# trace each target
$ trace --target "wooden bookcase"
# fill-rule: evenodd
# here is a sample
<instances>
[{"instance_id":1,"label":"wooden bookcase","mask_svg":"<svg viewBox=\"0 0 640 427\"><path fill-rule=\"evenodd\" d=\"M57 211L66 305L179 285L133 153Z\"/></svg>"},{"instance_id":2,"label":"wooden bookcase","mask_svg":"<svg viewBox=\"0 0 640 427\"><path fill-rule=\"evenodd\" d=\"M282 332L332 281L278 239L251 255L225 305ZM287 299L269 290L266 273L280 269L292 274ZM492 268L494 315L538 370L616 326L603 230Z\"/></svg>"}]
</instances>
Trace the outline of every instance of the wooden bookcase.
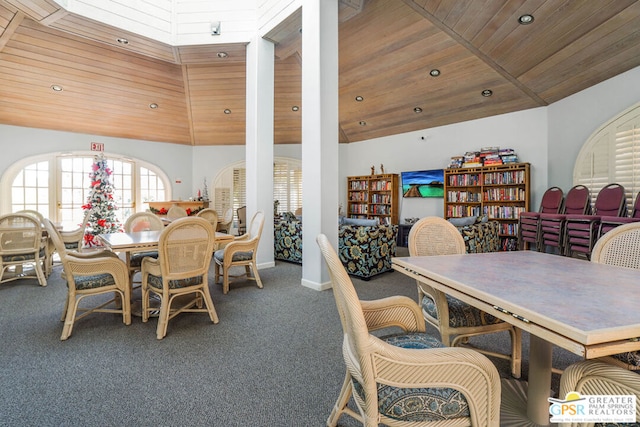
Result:
<instances>
[{"instance_id":1,"label":"wooden bookcase","mask_svg":"<svg viewBox=\"0 0 640 427\"><path fill-rule=\"evenodd\" d=\"M530 197L530 163L516 163L478 167L445 169L444 198L444 218L488 215L490 220L496 220L500 222L500 232L501 246L503 250L517 250L518 219L520 212L529 211Z\"/></svg>"},{"instance_id":2,"label":"wooden bookcase","mask_svg":"<svg viewBox=\"0 0 640 427\"><path fill-rule=\"evenodd\" d=\"M398 224L398 220L399 214L398 210L399 184L399 178L398 174L378 174L376 175L347 177L347 216L351 218L379 219L380 224Z\"/></svg>"}]
</instances>

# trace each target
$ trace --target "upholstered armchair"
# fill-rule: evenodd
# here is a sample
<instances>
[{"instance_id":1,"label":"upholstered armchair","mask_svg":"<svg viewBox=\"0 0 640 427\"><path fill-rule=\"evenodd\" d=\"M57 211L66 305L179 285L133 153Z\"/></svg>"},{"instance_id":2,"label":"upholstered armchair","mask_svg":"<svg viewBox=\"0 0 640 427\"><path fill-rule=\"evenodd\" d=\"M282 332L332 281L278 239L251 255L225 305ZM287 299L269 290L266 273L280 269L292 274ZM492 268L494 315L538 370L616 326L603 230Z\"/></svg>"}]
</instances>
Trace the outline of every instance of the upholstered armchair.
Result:
<instances>
[{"instance_id":1,"label":"upholstered armchair","mask_svg":"<svg viewBox=\"0 0 640 427\"><path fill-rule=\"evenodd\" d=\"M391 258L396 255L396 249L397 225L342 225L339 227L338 240L339 256L348 273L365 280L383 272L392 271Z\"/></svg>"},{"instance_id":2,"label":"upholstered armchair","mask_svg":"<svg viewBox=\"0 0 640 427\"><path fill-rule=\"evenodd\" d=\"M360 301L351 280L340 259L324 235L318 235L317 241L329 269L335 301L344 332L343 353L346 369L345 379L337 401L327 421L327 426L335 427L342 414L349 415L368 427L376 427L381 423L392 426L452 426L456 425L494 427L499 426L500 398L500 379L495 366L483 355L473 350L460 348L444 348L438 340L425 333L425 325L416 302L404 296L396 296L374 301ZM369 332L393 326L401 328L401 333L379 337ZM346 406L352 397L357 411Z\"/></svg>"}]
</instances>

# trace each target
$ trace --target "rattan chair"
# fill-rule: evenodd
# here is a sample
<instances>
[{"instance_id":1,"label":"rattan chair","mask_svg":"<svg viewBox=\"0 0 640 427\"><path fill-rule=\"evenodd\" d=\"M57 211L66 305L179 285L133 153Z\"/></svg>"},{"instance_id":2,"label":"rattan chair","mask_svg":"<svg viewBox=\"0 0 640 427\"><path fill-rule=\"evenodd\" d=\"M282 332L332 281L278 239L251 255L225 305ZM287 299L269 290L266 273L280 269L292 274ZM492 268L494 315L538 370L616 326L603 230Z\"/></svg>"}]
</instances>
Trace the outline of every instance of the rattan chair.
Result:
<instances>
[{"instance_id":1,"label":"rattan chair","mask_svg":"<svg viewBox=\"0 0 640 427\"><path fill-rule=\"evenodd\" d=\"M75 322L88 315L96 312L121 314L126 325L131 325L131 314L130 301L131 297L128 272L126 264L113 253L109 251L93 251L85 253L74 251L67 251L59 233L49 219L45 221L46 229L60 257L63 269L62 276L66 281L68 290L65 306L62 317L64 324L60 340L66 340L71 334ZM99 298L99 305L89 308L80 306L80 302L85 298L109 293L114 293L114 298L107 301Z\"/></svg>"},{"instance_id":2,"label":"rattan chair","mask_svg":"<svg viewBox=\"0 0 640 427\"><path fill-rule=\"evenodd\" d=\"M335 301L344 331L343 354L346 367L346 376L337 401L327 421L327 426L336 426L341 415L346 414L358 420L366 427L376 427L381 423L390 426L483 426L499 426L500 380L495 366L483 355L470 349L444 347L437 339L425 333L425 324L417 304L410 297L394 296L373 301L360 301L350 278L336 253L324 235L318 235L317 240L329 270ZM369 332L392 327L402 329L401 333L378 337ZM346 406L353 396L357 412Z\"/></svg>"},{"instance_id":3,"label":"rattan chair","mask_svg":"<svg viewBox=\"0 0 640 427\"><path fill-rule=\"evenodd\" d=\"M217 231L218 221L219 221L217 212L213 209L209 208L207 208L200 210L196 215L196 216L201 217L205 219L211 223L215 231L216 229Z\"/></svg>"},{"instance_id":4,"label":"rattan chair","mask_svg":"<svg viewBox=\"0 0 640 427\"><path fill-rule=\"evenodd\" d=\"M594 262L628 268L640 269L640 222L635 222L629 224L621 225L604 234L596 243L592 251L591 258L591 262ZM616 364L630 370L640 370L640 351L634 351L618 354L605 358L608 362Z\"/></svg>"},{"instance_id":5,"label":"rattan chair","mask_svg":"<svg viewBox=\"0 0 640 427\"><path fill-rule=\"evenodd\" d=\"M162 220L155 214L151 212L137 212L126 219L124 226L125 233L126 232L159 231L164 230L165 226ZM141 264L143 259L146 257L158 258L158 251L154 250L150 251L135 252L126 252L126 261L129 272L130 282L133 283L135 274L141 270Z\"/></svg>"},{"instance_id":6,"label":"rattan chair","mask_svg":"<svg viewBox=\"0 0 640 427\"><path fill-rule=\"evenodd\" d=\"M45 233L43 233L43 242L46 246L45 247L44 266L43 270L46 278L48 278L52 270L53 264L53 255L55 251L52 244L49 240ZM26 209L15 212L17 214L25 214L30 215L37 219L41 226L43 231L45 228L44 222L45 218L43 214L35 210Z\"/></svg>"},{"instance_id":7,"label":"rattan chair","mask_svg":"<svg viewBox=\"0 0 640 427\"><path fill-rule=\"evenodd\" d=\"M219 281L221 275L223 279L223 293L228 294L230 282L229 277L244 277L249 280L255 280L256 284L259 288L264 288L259 275L256 262L257 251L265 219L263 211L257 211L253 216L247 233L234 239L234 241L229 243L222 249L217 250L214 254L215 268L215 282ZM233 267L244 267L245 271L243 275L231 275L229 270Z\"/></svg>"},{"instance_id":8,"label":"rattan chair","mask_svg":"<svg viewBox=\"0 0 640 427\"><path fill-rule=\"evenodd\" d=\"M47 282L45 273L47 269L47 241L43 237L42 223L36 216L26 213L21 214L9 214L0 216L0 257L2 264L2 270L0 274L0 284L20 279L37 279L41 286L46 286Z\"/></svg>"},{"instance_id":9,"label":"rattan chair","mask_svg":"<svg viewBox=\"0 0 640 427\"><path fill-rule=\"evenodd\" d=\"M636 421L640 421L640 378L637 373L599 361L591 360L578 362L568 367L561 376L559 392L559 398L564 400L569 392L576 392L583 396L588 395L636 395ZM594 422L579 423L563 424L563 426L578 427L594 427ZM616 426L629 425L625 423L596 423L597 426Z\"/></svg>"},{"instance_id":10,"label":"rattan chair","mask_svg":"<svg viewBox=\"0 0 640 427\"><path fill-rule=\"evenodd\" d=\"M229 232L233 218L233 209L231 208L227 208L224 212L222 216L218 218L218 223L216 231L227 233Z\"/></svg>"},{"instance_id":11,"label":"rattan chair","mask_svg":"<svg viewBox=\"0 0 640 427\"><path fill-rule=\"evenodd\" d=\"M168 211L166 216L168 220L172 221L179 218L187 217L188 215L187 211L183 208L180 206L175 205L170 207Z\"/></svg>"},{"instance_id":12,"label":"rattan chair","mask_svg":"<svg viewBox=\"0 0 640 427\"><path fill-rule=\"evenodd\" d=\"M543 195L539 210L536 212L521 212L519 216L518 231L518 245L521 250L533 244L537 251L541 251L540 213L551 213L556 214L560 212L562 208L564 200L564 192L558 187L550 187Z\"/></svg>"},{"instance_id":13,"label":"rattan chair","mask_svg":"<svg viewBox=\"0 0 640 427\"><path fill-rule=\"evenodd\" d=\"M208 276L215 235L214 229L206 219L195 217L188 217L175 220L162 231L158 245L158 259L148 257L142 260L142 321L147 322L151 312L157 311L157 307L150 307L149 300L151 292L161 298L156 334L157 339L163 339L166 334L169 320L181 313L188 312L208 313L212 322L217 324L219 320L209 291ZM176 299L184 296L188 299ZM178 304L180 308L171 308ZM194 298L187 298L190 294Z\"/></svg>"},{"instance_id":14,"label":"rattan chair","mask_svg":"<svg viewBox=\"0 0 640 427\"><path fill-rule=\"evenodd\" d=\"M469 337L504 331L508 331L511 339L511 353L507 355L480 349L476 349L485 354L509 360L511 364L511 373L515 378L519 378L521 374L521 331L514 326L431 287L427 283L417 282L418 294L418 300L425 320L440 332L442 341L446 346L460 346L466 343ZM425 217L412 226L409 235L408 249L411 256L425 256L459 254L465 254L466 250L464 240L457 228L443 218L437 217Z\"/></svg>"},{"instance_id":15,"label":"rattan chair","mask_svg":"<svg viewBox=\"0 0 640 427\"><path fill-rule=\"evenodd\" d=\"M599 191L594 204L593 214L584 215L580 214L574 214L566 215L565 226L565 254L569 256L580 255L589 259L591 254L592 249L599 235L598 233L602 216L613 216L622 217L626 216L627 212L626 200L624 187L619 184L613 183L605 186Z\"/></svg>"},{"instance_id":16,"label":"rattan chair","mask_svg":"<svg viewBox=\"0 0 640 427\"><path fill-rule=\"evenodd\" d=\"M246 206L244 206L237 209L238 225L238 235L242 235L246 233L246 223L247 225L246 216L246 210L247 210Z\"/></svg>"}]
</instances>

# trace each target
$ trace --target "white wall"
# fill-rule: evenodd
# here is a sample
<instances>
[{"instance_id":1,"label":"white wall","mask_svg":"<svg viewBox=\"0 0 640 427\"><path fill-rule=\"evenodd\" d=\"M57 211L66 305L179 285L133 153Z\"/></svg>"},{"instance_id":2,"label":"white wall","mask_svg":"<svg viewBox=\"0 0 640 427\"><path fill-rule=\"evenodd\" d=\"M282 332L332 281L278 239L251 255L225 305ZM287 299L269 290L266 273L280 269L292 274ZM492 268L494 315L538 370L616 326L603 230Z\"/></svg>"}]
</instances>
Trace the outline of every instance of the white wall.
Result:
<instances>
[{"instance_id":1,"label":"white wall","mask_svg":"<svg viewBox=\"0 0 640 427\"><path fill-rule=\"evenodd\" d=\"M386 173L399 173L405 171L436 169L443 169L448 166L451 156L462 155L467 151L474 151L486 146L498 146L502 148L513 148L518 155L520 161L531 163L532 199L532 208L537 209L541 195L547 187L547 122L546 107L528 110L450 125L349 144L340 153L340 170L342 182L340 200L346 205L346 177L354 175L369 175L373 165L378 173L382 162ZM444 210L443 199L400 198L400 220L409 217L442 216ZM347 157L342 157L343 151L347 151Z\"/></svg>"},{"instance_id":2,"label":"white wall","mask_svg":"<svg viewBox=\"0 0 640 427\"><path fill-rule=\"evenodd\" d=\"M630 107L640 102L640 66L629 71L568 97L549 106L547 110L549 129L548 143L549 172L548 181L553 185L561 186L566 192L573 184L573 173L574 163L580 149L593 132L610 119Z\"/></svg>"},{"instance_id":3,"label":"white wall","mask_svg":"<svg viewBox=\"0 0 640 427\"><path fill-rule=\"evenodd\" d=\"M167 173L172 182L173 199L181 198L186 199L192 196L192 147L183 145L108 137L74 133L4 125L0 125L0 150L2 154L0 158L0 176L5 172L7 168L17 160L36 155L54 152L77 151L89 151L91 142L99 142L104 143L106 154L138 158L155 165ZM175 184L176 178L181 178L182 184Z\"/></svg>"}]
</instances>

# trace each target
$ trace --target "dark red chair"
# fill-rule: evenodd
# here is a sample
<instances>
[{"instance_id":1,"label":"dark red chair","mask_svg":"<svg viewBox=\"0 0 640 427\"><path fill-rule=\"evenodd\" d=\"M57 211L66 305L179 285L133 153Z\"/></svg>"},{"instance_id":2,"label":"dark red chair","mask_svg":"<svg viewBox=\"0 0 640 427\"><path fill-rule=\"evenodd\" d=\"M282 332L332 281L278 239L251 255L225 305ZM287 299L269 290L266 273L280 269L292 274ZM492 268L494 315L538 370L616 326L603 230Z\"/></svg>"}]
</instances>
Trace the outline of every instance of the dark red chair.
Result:
<instances>
[{"instance_id":1,"label":"dark red chair","mask_svg":"<svg viewBox=\"0 0 640 427\"><path fill-rule=\"evenodd\" d=\"M588 215L580 214L575 214L567 215L565 225L565 237L566 241L565 250L567 256L581 255L589 259L594 245L597 239L602 216L612 216L619 217L626 216L626 200L624 187L616 183L611 183L602 188L598 194L595 202L593 214Z\"/></svg>"},{"instance_id":2,"label":"dark red chair","mask_svg":"<svg viewBox=\"0 0 640 427\"><path fill-rule=\"evenodd\" d=\"M558 187L551 187L545 191L542 199L541 204L538 212L523 212L519 214L518 237L519 247L521 250L529 247L533 243L537 251L541 251L540 226L539 218L541 213L548 213L557 214L561 212L564 200L564 192Z\"/></svg>"},{"instance_id":3,"label":"dark red chair","mask_svg":"<svg viewBox=\"0 0 640 427\"><path fill-rule=\"evenodd\" d=\"M570 189L565 198L563 207L559 213L540 213L540 250L544 252L547 246L555 247L560 254L564 254L564 223L568 214L587 214L591 212L589 189L583 185L576 185Z\"/></svg>"},{"instance_id":4,"label":"dark red chair","mask_svg":"<svg viewBox=\"0 0 640 427\"><path fill-rule=\"evenodd\" d=\"M599 237L617 226L629 223L636 222L640 222L640 191L636 196L635 201L631 213L630 217L624 216L619 217L613 216L602 216L600 223L599 231L598 235Z\"/></svg>"}]
</instances>

